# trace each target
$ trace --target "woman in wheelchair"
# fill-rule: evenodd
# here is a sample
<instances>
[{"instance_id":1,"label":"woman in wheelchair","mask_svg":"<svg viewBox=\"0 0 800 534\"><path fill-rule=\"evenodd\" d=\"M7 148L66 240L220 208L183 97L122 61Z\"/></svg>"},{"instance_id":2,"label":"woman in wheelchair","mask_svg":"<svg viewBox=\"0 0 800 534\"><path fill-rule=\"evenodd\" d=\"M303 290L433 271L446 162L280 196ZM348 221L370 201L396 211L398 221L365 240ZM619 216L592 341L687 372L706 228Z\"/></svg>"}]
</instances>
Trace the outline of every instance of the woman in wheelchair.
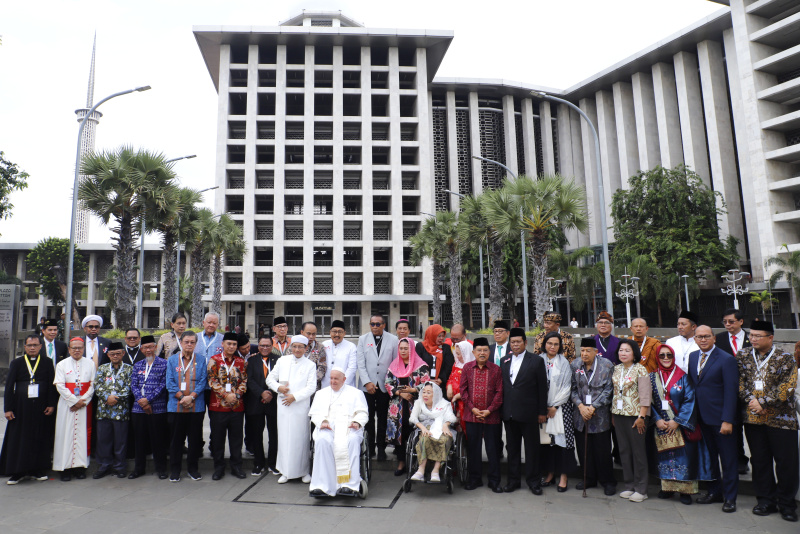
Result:
<instances>
[{"instance_id":1,"label":"woman in wheelchair","mask_svg":"<svg viewBox=\"0 0 800 534\"><path fill-rule=\"evenodd\" d=\"M450 425L458 421L453 412L450 402L443 398L441 389L434 382L427 382L423 387L420 398L415 403L409 420L420 430L420 437L416 446L416 450L419 461L419 469L410 479L416 481L423 481L428 460L432 460L434 464L429 481L435 483L441 482L439 471L442 463L447 461L449 450L453 443L453 435L450 429Z\"/></svg>"}]
</instances>

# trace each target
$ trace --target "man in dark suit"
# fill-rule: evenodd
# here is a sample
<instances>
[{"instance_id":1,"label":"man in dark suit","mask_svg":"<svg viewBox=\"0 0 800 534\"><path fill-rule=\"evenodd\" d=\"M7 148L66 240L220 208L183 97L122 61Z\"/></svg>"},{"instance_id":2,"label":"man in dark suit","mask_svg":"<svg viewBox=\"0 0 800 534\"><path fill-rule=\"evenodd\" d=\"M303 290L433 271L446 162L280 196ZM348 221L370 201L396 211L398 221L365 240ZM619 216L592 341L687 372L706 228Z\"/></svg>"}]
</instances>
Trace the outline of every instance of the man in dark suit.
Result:
<instances>
[{"instance_id":1,"label":"man in dark suit","mask_svg":"<svg viewBox=\"0 0 800 534\"><path fill-rule=\"evenodd\" d=\"M54 366L68 356L67 344L57 339L58 329L58 321L54 319L47 319L42 327L42 346L38 355L50 358Z\"/></svg>"},{"instance_id":2,"label":"man in dark suit","mask_svg":"<svg viewBox=\"0 0 800 534\"><path fill-rule=\"evenodd\" d=\"M697 499L698 504L708 504L725 501L722 510L729 513L736 511L736 501L738 493L738 481L736 436L732 433L737 420L739 377L737 361L732 355L715 346L715 338L710 327L702 325L697 327L694 338L700 350L690 353L688 367L690 380L695 389L696 403L702 434L710 453L712 473L714 481L709 483L707 494ZM719 471L720 459L722 464L722 476Z\"/></svg>"},{"instance_id":3,"label":"man in dark suit","mask_svg":"<svg viewBox=\"0 0 800 534\"><path fill-rule=\"evenodd\" d=\"M490 345L490 356L489 360L499 366L502 359L506 357L510 353L508 340L510 328L508 322L504 320L496 320L493 329L494 343Z\"/></svg>"},{"instance_id":4,"label":"man in dark suit","mask_svg":"<svg viewBox=\"0 0 800 534\"><path fill-rule=\"evenodd\" d=\"M266 332L260 336L258 343L258 356L254 355L247 361L247 388L244 399L245 407L245 425L247 433L250 437L252 450L254 458L254 464L251 475L256 476L262 475L265 469L269 469L272 473L277 474L275 467L277 456L277 401L271 391L266 385L266 378L269 372L273 369L281 355L273 349L272 338ZM263 441L263 435L265 424L268 432L268 452L265 459Z\"/></svg>"},{"instance_id":5,"label":"man in dark suit","mask_svg":"<svg viewBox=\"0 0 800 534\"><path fill-rule=\"evenodd\" d=\"M140 351L141 341L141 334L139 330L135 328L130 328L126 330L125 337L125 353L123 357L123 362L128 364L133 365L142 359L144 359L144 354Z\"/></svg>"},{"instance_id":6,"label":"man in dark suit","mask_svg":"<svg viewBox=\"0 0 800 534\"><path fill-rule=\"evenodd\" d=\"M542 491L539 473L539 424L546 423L547 405L547 376L544 361L540 356L526 351L526 332L519 327L510 330L509 343L511 355L504 357L501 363L501 368L503 383L503 396L502 417L505 424L508 456L508 484L503 488L505 492L511 492L521 487L521 446L524 439L525 453L525 477L530 490L536 495L542 495Z\"/></svg>"},{"instance_id":7,"label":"man in dark suit","mask_svg":"<svg viewBox=\"0 0 800 534\"><path fill-rule=\"evenodd\" d=\"M735 356L741 350L752 346L747 332L743 329L744 317L743 313L739 310L735 309L728 309L723 313L722 322L726 332L721 332L716 335L716 346L726 352ZM736 425L734 429L734 434L737 439L738 461L738 470L739 474L747 474L749 459L744 450L744 436L743 425L740 420ZM737 413L741 413L741 402Z\"/></svg>"}]
</instances>

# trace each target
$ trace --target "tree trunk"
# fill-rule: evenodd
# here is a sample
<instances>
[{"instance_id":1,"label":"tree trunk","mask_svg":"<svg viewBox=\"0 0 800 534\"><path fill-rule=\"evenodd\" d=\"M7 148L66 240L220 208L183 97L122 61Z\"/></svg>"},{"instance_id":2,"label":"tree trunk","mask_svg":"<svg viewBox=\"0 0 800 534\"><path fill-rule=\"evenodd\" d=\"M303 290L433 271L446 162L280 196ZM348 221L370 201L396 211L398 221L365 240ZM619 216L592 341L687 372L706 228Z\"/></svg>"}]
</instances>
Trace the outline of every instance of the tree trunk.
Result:
<instances>
[{"instance_id":1,"label":"tree trunk","mask_svg":"<svg viewBox=\"0 0 800 534\"><path fill-rule=\"evenodd\" d=\"M657 306L658 326L661 327L663 326L662 312L661 308L661 304L660 299L656 301Z\"/></svg>"},{"instance_id":2,"label":"tree trunk","mask_svg":"<svg viewBox=\"0 0 800 534\"><path fill-rule=\"evenodd\" d=\"M204 266L202 247L198 244L191 254L192 302L191 315L193 328L202 326L203 307L202 298L203 293L202 274Z\"/></svg>"},{"instance_id":3,"label":"tree trunk","mask_svg":"<svg viewBox=\"0 0 800 534\"><path fill-rule=\"evenodd\" d=\"M221 265L222 261L220 255L214 255L212 270L213 274L213 285L212 310L220 316L220 323L222 323L221 310L221 290L222 276Z\"/></svg>"},{"instance_id":4,"label":"tree trunk","mask_svg":"<svg viewBox=\"0 0 800 534\"><path fill-rule=\"evenodd\" d=\"M535 318L537 325L541 325L543 320L543 316L548 310L550 304L548 284L546 280L547 276L548 256L547 258L548 242L541 236L535 235L528 248L531 266L531 272L535 310ZM526 329L530 327L530 325L526 325Z\"/></svg>"},{"instance_id":5,"label":"tree trunk","mask_svg":"<svg viewBox=\"0 0 800 534\"><path fill-rule=\"evenodd\" d=\"M496 240L492 240L490 245L491 257L491 264L489 268L489 329L493 328L494 321L503 319L503 311L502 262L503 251L501 243Z\"/></svg>"},{"instance_id":6,"label":"tree trunk","mask_svg":"<svg viewBox=\"0 0 800 534\"><path fill-rule=\"evenodd\" d=\"M568 281L565 285L566 289L566 297L567 319L568 326L570 322L572 317L571 314L570 297L569 288L569 284Z\"/></svg>"},{"instance_id":7,"label":"tree trunk","mask_svg":"<svg viewBox=\"0 0 800 534\"><path fill-rule=\"evenodd\" d=\"M117 304L116 314L119 325L126 327L135 323L136 314L137 284L136 278L137 270L137 254L138 250L135 244L133 229L133 216L125 211L119 221L118 233L114 239L117 268L116 300Z\"/></svg>"},{"instance_id":8,"label":"tree trunk","mask_svg":"<svg viewBox=\"0 0 800 534\"><path fill-rule=\"evenodd\" d=\"M460 291L460 283L461 264L458 252L453 246L448 252L448 257L450 280L450 295L453 320L453 324L459 324L463 325L463 310Z\"/></svg>"},{"instance_id":9,"label":"tree trunk","mask_svg":"<svg viewBox=\"0 0 800 534\"><path fill-rule=\"evenodd\" d=\"M439 297L440 293L440 274L441 268L439 264L434 261L432 270L433 280L433 310L434 324L441 324L441 302Z\"/></svg>"},{"instance_id":10,"label":"tree trunk","mask_svg":"<svg viewBox=\"0 0 800 534\"><path fill-rule=\"evenodd\" d=\"M163 300L163 305L165 317L171 318L178 310L178 305L175 294L175 289L177 276L176 269L176 258L175 251L176 245L174 232L170 231L163 232L162 251L164 273L162 286Z\"/></svg>"}]
</instances>

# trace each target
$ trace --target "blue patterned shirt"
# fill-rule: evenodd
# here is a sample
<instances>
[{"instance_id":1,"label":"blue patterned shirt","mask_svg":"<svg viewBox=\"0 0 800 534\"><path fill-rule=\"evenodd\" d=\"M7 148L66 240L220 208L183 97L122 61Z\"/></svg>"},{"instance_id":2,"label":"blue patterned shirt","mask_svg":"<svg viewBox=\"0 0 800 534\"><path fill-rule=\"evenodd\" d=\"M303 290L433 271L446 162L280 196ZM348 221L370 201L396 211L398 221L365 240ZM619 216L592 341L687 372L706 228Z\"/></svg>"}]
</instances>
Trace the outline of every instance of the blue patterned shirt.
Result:
<instances>
[{"instance_id":1,"label":"blue patterned shirt","mask_svg":"<svg viewBox=\"0 0 800 534\"><path fill-rule=\"evenodd\" d=\"M167 397L166 382L167 360L156 357L151 368L146 380L145 381L146 367L147 363L146 359L141 360L134 365L131 381L131 390L134 400L132 413L145 413L139 405L137 401L145 396L151 406L154 414L166 413L167 409Z\"/></svg>"}]
</instances>

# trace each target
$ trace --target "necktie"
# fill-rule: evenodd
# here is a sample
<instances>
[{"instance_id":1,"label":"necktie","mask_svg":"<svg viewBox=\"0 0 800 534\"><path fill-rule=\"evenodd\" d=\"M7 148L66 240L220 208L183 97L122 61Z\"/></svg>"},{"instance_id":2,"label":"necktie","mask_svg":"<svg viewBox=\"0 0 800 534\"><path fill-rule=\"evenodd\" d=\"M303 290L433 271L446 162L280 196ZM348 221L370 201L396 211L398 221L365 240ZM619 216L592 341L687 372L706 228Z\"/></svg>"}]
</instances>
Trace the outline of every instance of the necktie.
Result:
<instances>
[{"instance_id":1,"label":"necktie","mask_svg":"<svg viewBox=\"0 0 800 534\"><path fill-rule=\"evenodd\" d=\"M731 338L731 342L735 355L738 351L737 340L736 335L732 335Z\"/></svg>"},{"instance_id":2,"label":"necktie","mask_svg":"<svg viewBox=\"0 0 800 534\"><path fill-rule=\"evenodd\" d=\"M48 356L51 360L55 359L53 357L53 344L54 343L50 342L48 344Z\"/></svg>"},{"instance_id":3,"label":"necktie","mask_svg":"<svg viewBox=\"0 0 800 534\"><path fill-rule=\"evenodd\" d=\"M92 358L96 368L98 365L98 360L97 347L96 342L92 341Z\"/></svg>"},{"instance_id":4,"label":"necktie","mask_svg":"<svg viewBox=\"0 0 800 534\"><path fill-rule=\"evenodd\" d=\"M707 355L707 353L702 353L700 363L700 368L698 372L698 377L701 375L706 361Z\"/></svg>"},{"instance_id":5,"label":"necktie","mask_svg":"<svg viewBox=\"0 0 800 534\"><path fill-rule=\"evenodd\" d=\"M499 365L503 355L503 348L502 344L497 346L497 351L496 364Z\"/></svg>"}]
</instances>

